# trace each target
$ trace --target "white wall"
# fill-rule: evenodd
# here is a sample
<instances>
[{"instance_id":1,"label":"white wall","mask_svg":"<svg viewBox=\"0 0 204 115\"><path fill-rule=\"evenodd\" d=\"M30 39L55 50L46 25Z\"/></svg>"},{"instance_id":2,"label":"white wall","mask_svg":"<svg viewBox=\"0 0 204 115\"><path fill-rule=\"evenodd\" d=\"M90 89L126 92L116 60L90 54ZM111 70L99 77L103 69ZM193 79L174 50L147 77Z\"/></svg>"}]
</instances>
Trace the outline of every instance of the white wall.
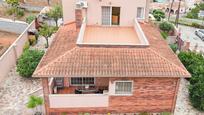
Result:
<instances>
[{"instance_id":1,"label":"white wall","mask_svg":"<svg viewBox=\"0 0 204 115\"><path fill-rule=\"evenodd\" d=\"M109 100L109 96L105 94L50 94L49 97L50 104L50 108L61 108L82 107L108 107Z\"/></svg>"},{"instance_id":2,"label":"white wall","mask_svg":"<svg viewBox=\"0 0 204 115\"><path fill-rule=\"evenodd\" d=\"M88 1L87 16L87 24L90 25L101 25L101 6L110 6L121 7L120 16L120 25L123 26L131 26L133 25L133 21L136 16L137 11L137 7L144 7L145 10L146 10L150 9L145 6L149 4L145 2L150 0L101 0L101 3L100 0L86 0ZM62 0L64 15L64 23L67 23L73 21L75 18L74 9L75 11L75 0ZM149 15L145 14L146 18L148 18L148 16ZM148 11L144 11L147 12L149 12Z\"/></svg>"},{"instance_id":3,"label":"white wall","mask_svg":"<svg viewBox=\"0 0 204 115\"><path fill-rule=\"evenodd\" d=\"M63 18L64 24L75 21L75 2L76 4L75 0L62 0L63 12Z\"/></svg>"}]
</instances>

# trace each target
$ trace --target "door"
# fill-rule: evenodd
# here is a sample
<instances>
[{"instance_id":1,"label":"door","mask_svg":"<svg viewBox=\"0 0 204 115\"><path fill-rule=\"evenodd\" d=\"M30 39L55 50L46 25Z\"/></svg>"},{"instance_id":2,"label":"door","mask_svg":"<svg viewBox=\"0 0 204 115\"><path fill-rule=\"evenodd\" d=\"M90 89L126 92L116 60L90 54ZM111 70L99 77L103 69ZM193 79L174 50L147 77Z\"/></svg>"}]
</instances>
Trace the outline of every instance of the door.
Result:
<instances>
[{"instance_id":1,"label":"door","mask_svg":"<svg viewBox=\"0 0 204 115\"><path fill-rule=\"evenodd\" d=\"M111 23L112 21L112 25L119 25L120 23L120 7L112 7L112 19Z\"/></svg>"},{"instance_id":2,"label":"door","mask_svg":"<svg viewBox=\"0 0 204 115\"><path fill-rule=\"evenodd\" d=\"M107 6L103 6L102 9L102 25L111 25L111 7Z\"/></svg>"}]
</instances>

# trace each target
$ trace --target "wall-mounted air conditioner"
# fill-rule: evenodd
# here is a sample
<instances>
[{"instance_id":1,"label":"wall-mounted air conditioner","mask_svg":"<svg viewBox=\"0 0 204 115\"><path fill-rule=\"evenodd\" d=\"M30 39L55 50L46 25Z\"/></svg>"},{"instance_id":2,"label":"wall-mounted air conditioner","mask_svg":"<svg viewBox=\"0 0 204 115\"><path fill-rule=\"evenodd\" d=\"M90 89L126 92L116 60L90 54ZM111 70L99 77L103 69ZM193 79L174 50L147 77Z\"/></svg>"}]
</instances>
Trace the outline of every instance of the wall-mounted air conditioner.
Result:
<instances>
[{"instance_id":1,"label":"wall-mounted air conditioner","mask_svg":"<svg viewBox=\"0 0 204 115\"><path fill-rule=\"evenodd\" d=\"M79 9L84 8L88 8L88 2L83 0L79 1L76 3L76 8Z\"/></svg>"}]
</instances>

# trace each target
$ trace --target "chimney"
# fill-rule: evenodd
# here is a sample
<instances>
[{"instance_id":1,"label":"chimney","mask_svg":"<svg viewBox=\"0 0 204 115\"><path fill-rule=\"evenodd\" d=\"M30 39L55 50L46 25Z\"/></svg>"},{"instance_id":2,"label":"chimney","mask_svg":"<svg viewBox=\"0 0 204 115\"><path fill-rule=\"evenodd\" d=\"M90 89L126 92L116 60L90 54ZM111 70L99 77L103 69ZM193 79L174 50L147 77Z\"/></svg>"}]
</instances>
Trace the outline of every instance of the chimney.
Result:
<instances>
[{"instance_id":1,"label":"chimney","mask_svg":"<svg viewBox=\"0 0 204 115\"><path fill-rule=\"evenodd\" d=\"M76 28L80 28L83 20L82 13L82 9L75 9L75 18L76 24Z\"/></svg>"}]
</instances>

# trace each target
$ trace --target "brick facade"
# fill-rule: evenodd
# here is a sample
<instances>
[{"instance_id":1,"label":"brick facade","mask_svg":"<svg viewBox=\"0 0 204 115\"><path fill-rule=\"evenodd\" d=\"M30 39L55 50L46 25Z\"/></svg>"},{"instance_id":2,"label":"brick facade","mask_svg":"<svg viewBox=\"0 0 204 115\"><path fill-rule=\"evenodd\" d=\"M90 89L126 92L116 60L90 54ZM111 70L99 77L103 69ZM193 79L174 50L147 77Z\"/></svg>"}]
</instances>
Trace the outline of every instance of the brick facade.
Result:
<instances>
[{"instance_id":1,"label":"brick facade","mask_svg":"<svg viewBox=\"0 0 204 115\"><path fill-rule=\"evenodd\" d=\"M52 113L56 113L65 112L71 114L76 114L82 112L88 112L93 114L96 113L100 113L98 114L105 113L103 114L112 113L127 113L148 112L173 112L175 104L177 91L179 82L179 78L108 78L104 79L102 78L98 78L96 82L98 82L107 84L107 80L109 80L112 82L116 80L133 80L134 82L133 87L134 87L133 91L133 95L129 96L110 96L109 99L109 107L105 108L63 108L57 109L51 108L48 110Z\"/></svg>"}]
</instances>

